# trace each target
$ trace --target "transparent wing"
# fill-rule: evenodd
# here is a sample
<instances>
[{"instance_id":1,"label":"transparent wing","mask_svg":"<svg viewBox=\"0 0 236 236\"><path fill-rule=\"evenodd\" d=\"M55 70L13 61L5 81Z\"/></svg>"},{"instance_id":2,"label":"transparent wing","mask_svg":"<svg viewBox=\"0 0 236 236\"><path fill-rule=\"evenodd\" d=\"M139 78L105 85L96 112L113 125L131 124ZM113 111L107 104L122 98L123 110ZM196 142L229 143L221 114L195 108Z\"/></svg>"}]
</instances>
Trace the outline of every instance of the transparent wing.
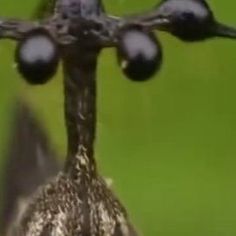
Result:
<instances>
[{"instance_id":1,"label":"transparent wing","mask_svg":"<svg viewBox=\"0 0 236 236\"><path fill-rule=\"evenodd\" d=\"M12 222L15 222L21 213L29 197L36 189L40 185L46 182L47 179L55 175L59 171L59 167L56 155L50 146L46 135L35 115L26 103L22 101L18 101L15 106L13 114L13 122L12 129L4 171L4 177L3 182L4 186L3 193L3 207L0 218L0 230L4 233L0 233L2 236L12 226Z\"/></svg>"}]
</instances>

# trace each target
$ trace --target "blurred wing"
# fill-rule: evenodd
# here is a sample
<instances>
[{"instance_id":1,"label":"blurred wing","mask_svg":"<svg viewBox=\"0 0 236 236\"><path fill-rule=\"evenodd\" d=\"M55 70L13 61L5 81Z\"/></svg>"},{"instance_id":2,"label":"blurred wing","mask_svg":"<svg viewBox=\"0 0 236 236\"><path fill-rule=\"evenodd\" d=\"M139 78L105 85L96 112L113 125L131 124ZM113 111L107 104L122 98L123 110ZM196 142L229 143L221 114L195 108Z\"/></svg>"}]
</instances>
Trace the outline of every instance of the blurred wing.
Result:
<instances>
[{"instance_id":1,"label":"blurred wing","mask_svg":"<svg viewBox=\"0 0 236 236\"><path fill-rule=\"evenodd\" d=\"M13 221L15 222L23 210L26 205L28 197L35 191L38 186L43 184L49 178L57 174L59 170L59 167L55 153L53 152L48 143L47 137L35 116L28 106L23 102L21 101L16 104L13 115L13 127L10 139L4 172L5 172L5 179L2 181L5 186L4 190L3 209L0 220L0 227L1 231L6 232Z\"/></svg>"}]
</instances>

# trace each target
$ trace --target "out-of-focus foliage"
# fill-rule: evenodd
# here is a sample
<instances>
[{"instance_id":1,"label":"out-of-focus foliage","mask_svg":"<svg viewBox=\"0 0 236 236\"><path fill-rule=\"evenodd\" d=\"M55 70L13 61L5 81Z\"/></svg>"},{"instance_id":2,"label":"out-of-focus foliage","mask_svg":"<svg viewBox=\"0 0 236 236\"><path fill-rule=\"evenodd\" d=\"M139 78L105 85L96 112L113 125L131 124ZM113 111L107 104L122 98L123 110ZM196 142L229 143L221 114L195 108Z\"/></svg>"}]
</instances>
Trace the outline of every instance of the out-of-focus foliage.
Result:
<instances>
[{"instance_id":1,"label":"out-of-focus foliage","mask_svg":"<svg viewBox=\"0 0 236 236\"><path fill-rule=\"evenodd\" d=\"M137 226L144 235L153 236L217 236L236 236L236 230L236 125L236 66L236 41L218 39L196 44L185 44L167 34L159 34L164 50L164 63L161 72L149 82L137 84L126 79L118 68L114 51L106 50L102 53L98 74L98 105L99 115L98 120L97 159L103 174L114 179L114 188L128 208L131 215ZM28 97L43 120L57 149L61 153L65 153L65 133L63 121L63 107L61 73L50 83L41 87L33 88L25 85L12 67L13 63L13 43L2 41L0 45L0 141L0 151L4 150L8 134L10 117L10 102L19 91ZM157 3L152 0L141 1L133 0L106 0L105 4L108 11L114 14L126 14L148 9ZM38 2L29 0L23 2L12 0L0 0L0 15L29 18ZM236 26L235 1L231 0L226 1L216 0L209 2L218 18L223 22Z\"/></svg>"}]
</instances>

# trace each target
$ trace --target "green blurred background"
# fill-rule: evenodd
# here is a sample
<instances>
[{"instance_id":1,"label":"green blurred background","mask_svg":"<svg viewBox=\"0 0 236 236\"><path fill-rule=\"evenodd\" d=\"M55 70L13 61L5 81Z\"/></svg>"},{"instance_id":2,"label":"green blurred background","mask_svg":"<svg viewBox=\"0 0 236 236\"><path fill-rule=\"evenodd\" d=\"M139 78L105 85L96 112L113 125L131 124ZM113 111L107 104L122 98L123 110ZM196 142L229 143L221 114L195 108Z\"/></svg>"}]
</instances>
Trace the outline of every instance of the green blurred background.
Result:
<instances>
[{"instance_id":1,"label":"green blurred background","mask_svg":"<svg viewBox=\"0 0 236 236\"><path fill-rule=\"evenodd\" d=\"M122 74L117 65L114 50L105 50L100 60L98 75L98 133L96 153L100 168L104 176L112 177L114 181L114 188L128 209L133 220L142 234L149 236L236 236L236 230L236 98L236 42L228 40L219 39L197 44L185 44L162 32L159 36L163 45L164 55L164 62L161 72L150 82L139 84L128 81ZM27 97L45 125L56 149L62 157L65 152L65 132L63 120L63 105L61 73L51 82L45 86L33 88L24 83L13 68L13 62L14 42L0 41L0 139L1 163L3 164L11 117L10 111L15 95L20 93ZM25 0L21 2L16 0L0 0L0 15L27 18L31 16L37 4L37 0ZM150 8L158 2L154 0L139 1L135 0L106 0L105 4L108 11L114 14L125 14ZM236 2L232 0L225 1L215 0L209 2L218 18L224 22L236 26Z\"/></svg>"}]
</instances>

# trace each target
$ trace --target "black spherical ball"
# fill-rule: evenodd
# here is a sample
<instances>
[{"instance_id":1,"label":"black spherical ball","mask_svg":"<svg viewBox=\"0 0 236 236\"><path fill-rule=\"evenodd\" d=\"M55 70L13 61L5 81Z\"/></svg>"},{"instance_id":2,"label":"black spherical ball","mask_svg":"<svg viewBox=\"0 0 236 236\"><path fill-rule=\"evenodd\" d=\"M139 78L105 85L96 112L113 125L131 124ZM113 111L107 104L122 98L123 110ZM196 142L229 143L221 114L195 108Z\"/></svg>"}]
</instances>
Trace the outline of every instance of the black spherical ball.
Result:
<instances>
[{"instance_id":1,"label":"black spherical ball","mask_svg":"<svg viewBox=\"0 0 236 236\"><path fill-rule=\"evenodd\" d=\"M157 9L157 19L160 15L160 21L164 21L164 22L161 28L165 31L168 32L182 40L187 42L191 42L204 40L215 36L215 29L216 23L212 12L206 0L165 0L167 1L162 1L158 4Z\"/></svg>"},{"instance_id":2,"label":"black spherical ball","mask_svg":"<svg viewBox=\"0 0 236 236\"><path fill-rule=\"evenodd\" d=\"M154 33L150 32L146 32L139 28L135 27L130 27L121 31L118 42L117 52L118 58L118 62L124 74L130 79L136 81L145 81L149 79L160 69L162 62L162 50L161 46Z\"/></svg>"},{"instance_id":3,"label":"black spherical ball","mask_svg":"<svg viewBox=\"0 0 236 236\"><path fill-rule=\"evenodd\" d=\"M44 29L40 28L28 32L22 40L18 43L15 54L15 60L17 64L17 68L19 72L28 83L32 84L43 84L47 82L56 72L59 60L59 54L57 45L51 35Z\"/></svg>"}]
</instances>

